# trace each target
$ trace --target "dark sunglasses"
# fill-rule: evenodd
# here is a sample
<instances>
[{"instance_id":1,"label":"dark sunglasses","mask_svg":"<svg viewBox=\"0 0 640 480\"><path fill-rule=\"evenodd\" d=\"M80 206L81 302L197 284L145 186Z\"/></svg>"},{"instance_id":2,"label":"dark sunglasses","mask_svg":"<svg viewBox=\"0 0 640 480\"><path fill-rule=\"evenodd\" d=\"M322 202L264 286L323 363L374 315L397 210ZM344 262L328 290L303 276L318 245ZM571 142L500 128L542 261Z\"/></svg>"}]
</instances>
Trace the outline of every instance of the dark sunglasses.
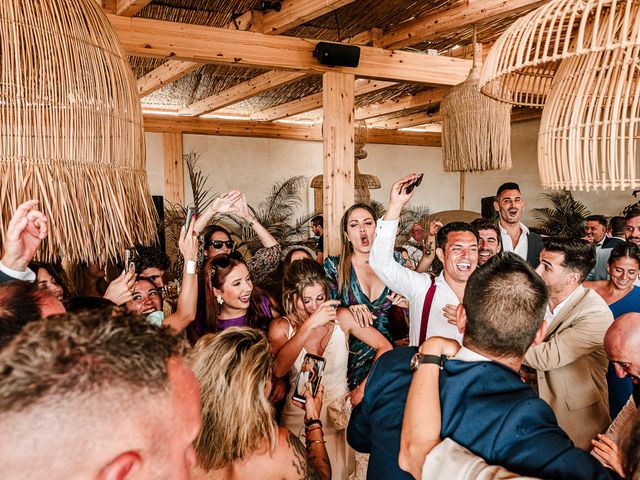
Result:
<instances>
[{"instance_id":1,"label":"dark sunglasses","mask_svg":"<svg viewBox=\"0 0 640 480\"><path fill-rule=\"evenodd\" d=\"M405 190L406 194L410 194L413 190L413 189L417 187L421 184L423 177L424 174L419 174L414 181L407 186L406 186Z\"/></svg>"},{"instance_id":2,"label":"dark sunglasses","mask_svg":"<svg viewBox=\"0 0 640 480\"><path fill-rule=\"evenodd\" d=\"M236 243L232 240L225 241L217 240L210 240L207 242L207 246L212 246L216 249L221 249L224 245L229 249L233 249Z\"/></svg>"}]
</instances>

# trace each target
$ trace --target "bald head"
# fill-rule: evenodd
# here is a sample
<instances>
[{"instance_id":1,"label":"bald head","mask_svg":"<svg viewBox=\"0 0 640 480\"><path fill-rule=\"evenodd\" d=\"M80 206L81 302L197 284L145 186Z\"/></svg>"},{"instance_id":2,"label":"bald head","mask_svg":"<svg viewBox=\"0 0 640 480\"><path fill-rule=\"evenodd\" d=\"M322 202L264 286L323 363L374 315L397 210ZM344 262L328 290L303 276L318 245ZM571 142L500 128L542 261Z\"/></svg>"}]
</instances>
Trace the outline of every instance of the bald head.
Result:
<instances>
[{"instance_id":1,"label":"bald head","mask_svg":"<svg viewBox=\"0 0 640 480\"><path fill-rule=\"evenodd\" d=\"M631 377L633 383L640 384L640 313L627 313L617 318L608 329L604 338L604 347L608 357L614 366L618 377L623 378L627 376Z\"/></svg>"}]
</instances>

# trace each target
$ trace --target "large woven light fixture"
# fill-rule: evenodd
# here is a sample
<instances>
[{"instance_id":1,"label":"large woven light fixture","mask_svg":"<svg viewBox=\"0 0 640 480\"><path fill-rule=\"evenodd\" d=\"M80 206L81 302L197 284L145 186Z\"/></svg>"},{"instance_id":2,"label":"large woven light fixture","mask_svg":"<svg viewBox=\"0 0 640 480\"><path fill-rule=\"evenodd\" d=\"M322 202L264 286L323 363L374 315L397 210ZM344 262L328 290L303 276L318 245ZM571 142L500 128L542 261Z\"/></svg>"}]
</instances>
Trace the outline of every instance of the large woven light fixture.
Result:
<instances>
[{"instance_id":1,"label":"large woven light fixture","mask_svg":"<svg viewBox=\"0 0 640 480\"><path fill-rule=\"evenodd\" d=\"M562 61L558 69L554 83L543 111L538 141L538 160L541 183L544 188L589 190L601 188L613 190L640 187L640 46L590 53ZM640 16L635 16L632 27L640 32Z\"/></svg>"},{"instance_id":2,"label":"large woven light fixture","mask_svg":"<svg viewBox=\"0 0 640 480\"><path fill-rule=\"evenodd\" d=\"M510 125L511 105L501 102L482 94L479 87L479 72L476 66L475 31L474 26L474 56L473 67L467 79L459 85L455 86L445 95L440 105L440 112L442 120L442 154L444 171L468 172L509 169L512 165L510 147L511 129Z\"/></svg>"},{"instance_id":3,"label":"large woven light fixture","mask_svg":"<svg viewBox=\"0 0 640 480\"><path fill-rule=\"evenodd\" d=\"M485 62L480 81L480 86L483 93L499 100L522 106L542 107L551 88L556 71L562 60L584 54L630 47L639 44L638 31L628 28L637 16L638 0L552 0L513 23L495 43Z\"/></svg>"},{"instance_id":4,"label":"large woven light fixture","mask_svg":"<svg viewBox=\"0 0 640 480\"><path fill-rule=\"evenodd\" d=\"M25 199L40 199L40 207L50 219L50 234L40 250L41 259L49 260L61 258L71 261L95 261L117 257L126 246L150 241L155 235L155 215L146 177L142 116L133 75L117 37L96 0L0 0L0 244L12 212Z\"/></svg>"}]
</instances>

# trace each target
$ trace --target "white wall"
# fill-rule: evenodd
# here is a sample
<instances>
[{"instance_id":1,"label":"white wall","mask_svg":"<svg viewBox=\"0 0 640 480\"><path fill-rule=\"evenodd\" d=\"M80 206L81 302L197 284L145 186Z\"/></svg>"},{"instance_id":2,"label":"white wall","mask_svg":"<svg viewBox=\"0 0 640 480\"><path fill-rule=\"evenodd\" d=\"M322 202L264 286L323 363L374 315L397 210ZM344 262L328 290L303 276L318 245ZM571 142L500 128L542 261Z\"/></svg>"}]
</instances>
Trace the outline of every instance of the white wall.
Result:
<instances>
[{"instance_id":1,"label":"white wall","mask_svg":"<svg viewBox=\"0 0 640 480\"><path fill-rule=\"evenodd\" d=\"M183 146L185 152L194 151L201 154L200 166L204 174L209 174L209 184L216 193L237 188L245 193L250 204L254 205L266 196L274 182L296 175L303 175L309 178L322 173L322 142L198 135L184 135ZM397 179L409 172L425 173L425 179L416 192L413 203L427 206L433 211L459 209L459 175L442 171L440 148L369 144L365 148L369 156L359 163L361 172L378 176L382 185L381 189L372 191L373 198L386 204L390 186ZM513 124L512 147L513 169L506 171L465 174L465 209L480 212L480 199L494 194L500 184L507 181L519 182L527 206L524 221L534 225L530 208L546 206L539 181L536 158L537 133L539 122L535 120ZM630 191L620 192L574 192L577 199L581 201L594 213L616 215L626 205L634 201ZM151 190L154 195L163 195L162 134L147 133L147 166ZM312 196L310 192L304 200L303 210L310 211L312 207ZM185 201L192 201L185 168Z\"/></svg>"}]
</instances>

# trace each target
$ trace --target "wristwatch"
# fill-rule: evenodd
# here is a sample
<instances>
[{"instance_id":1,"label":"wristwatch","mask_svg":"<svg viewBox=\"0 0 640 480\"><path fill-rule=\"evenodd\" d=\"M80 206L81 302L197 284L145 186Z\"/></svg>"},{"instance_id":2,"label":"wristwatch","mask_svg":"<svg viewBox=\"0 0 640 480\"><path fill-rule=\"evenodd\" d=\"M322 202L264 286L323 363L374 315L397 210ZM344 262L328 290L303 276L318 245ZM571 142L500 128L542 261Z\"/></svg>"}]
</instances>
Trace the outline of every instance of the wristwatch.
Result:
<instances>
[{"instance_id":1,"label":"wristwatch","mask_svg":"<svg viewBox=\"0 0 640 480\"><path fill-rule=\"evenodd\" d=\"M410 365L411 372L416 372L421 365L426 363L429 364L434 364L438 365L442 370L443 366L443 361L442 357L434 355L427 354L423 354L419 352L413 356L411 360Z\"/></svg>"}]
</instances>

